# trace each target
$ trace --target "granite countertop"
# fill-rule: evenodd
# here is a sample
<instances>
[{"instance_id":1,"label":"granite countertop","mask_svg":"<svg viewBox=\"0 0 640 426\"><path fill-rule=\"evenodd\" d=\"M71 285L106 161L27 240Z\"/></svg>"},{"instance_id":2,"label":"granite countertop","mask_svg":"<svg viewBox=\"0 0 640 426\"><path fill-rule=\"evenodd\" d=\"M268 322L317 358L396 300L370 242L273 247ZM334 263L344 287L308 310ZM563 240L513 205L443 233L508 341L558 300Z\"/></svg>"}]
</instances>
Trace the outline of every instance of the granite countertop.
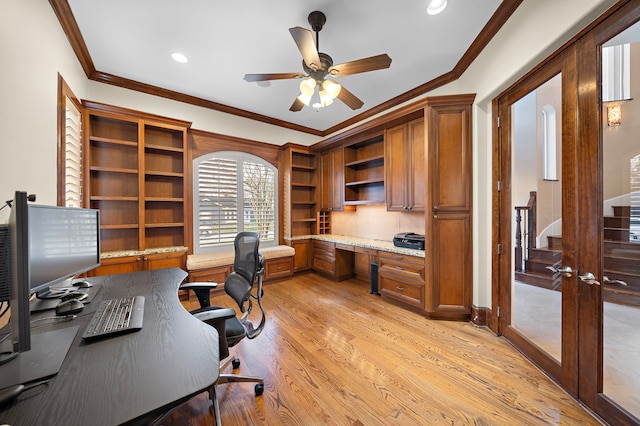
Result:
<instances>
[{"instance_id":1,"label":"granite countertop","mask_svg":"<svg viewBox=\"0 0 640 426\"><path fill-rule=\"evenodd\" d=\"M143 250L128 250L107 252L101 253L101 259L119 258L123 257L147 255L165 253L183 252L187 252L189 248L182 246L173 246L171 247L166 247Z\"/></svg>"},{"instance_id":2,"label":"granite countertop","mask_svg":"<svg viewBox=\"0 0 640 426\"><path fill-rule=\"evenodd\" d=\"M332 242L366 248L401 254L425 258L425 250L420 250L398 247L394 246L392 241L370 239L331 234L323 234L321 235L312 235L298 236L287 239L289 241L293 241L309 239Z\"/></svg>"}]
</instances>

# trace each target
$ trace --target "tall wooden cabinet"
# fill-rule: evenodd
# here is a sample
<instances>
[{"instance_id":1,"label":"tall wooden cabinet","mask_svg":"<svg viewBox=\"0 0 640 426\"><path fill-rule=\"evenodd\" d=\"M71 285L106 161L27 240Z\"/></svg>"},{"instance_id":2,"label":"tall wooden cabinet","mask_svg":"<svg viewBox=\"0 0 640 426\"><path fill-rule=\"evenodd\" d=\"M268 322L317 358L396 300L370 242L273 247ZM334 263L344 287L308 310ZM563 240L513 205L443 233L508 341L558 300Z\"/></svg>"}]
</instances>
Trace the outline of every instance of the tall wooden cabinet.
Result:
<instances>
[{"instance_id":1,"label":"tall wooden cabinet","mask_svg":"<svg viewBox=\"0 0 640 426\"><path fill-rule=\"evenodd\" d=\"M385 180L386 203L388 211L425 211L425 197L425 134L424 119L420 118L385 130L385 139L384 137L386 167Z\"/></svg>"},{"instance_id":2,"label":"tall wooden cabinet","mask_svg":"<svg viewBox=\"0 0 640 426\"><path fill-rule=\"evenodd\" d=\"M471 108L475 95L459 95L429 98L425 110L425 118L427 137L425 168L427 172L426 225L426 277L425 310L429 317L447 319L468 320L471 314L472 302L472 229L471 215L472 197Z\"/></svg>"},{"instance_id":3,"label":"tall wooden cabinet","mask_svg":"<svg viewBox=\"0 0 640 426\"><path fill-rule=\"evenodd\" d=\"M320 210L332 211L345 211L344 184L345 180L344 173L344 150L342 146L338 146L320 154L321 162L321 199Z\"/></svg>"},{"instance_id":4,"label":"tall wooden cabinet","mask_svg":"<svg viewBox=\"0 0 640 426\"><path fill-rule=\"evenodd\" d=\"M100 210L101 226L101 250L103 254L103 267L96 270L95 275L144 269L153 269L155 265L184 267L186 256L185 200L186 144L189 123L102 104L85 101L84 134L85 153L83 190L85 195L85 206Z\"/></svg>"}]
</instances>

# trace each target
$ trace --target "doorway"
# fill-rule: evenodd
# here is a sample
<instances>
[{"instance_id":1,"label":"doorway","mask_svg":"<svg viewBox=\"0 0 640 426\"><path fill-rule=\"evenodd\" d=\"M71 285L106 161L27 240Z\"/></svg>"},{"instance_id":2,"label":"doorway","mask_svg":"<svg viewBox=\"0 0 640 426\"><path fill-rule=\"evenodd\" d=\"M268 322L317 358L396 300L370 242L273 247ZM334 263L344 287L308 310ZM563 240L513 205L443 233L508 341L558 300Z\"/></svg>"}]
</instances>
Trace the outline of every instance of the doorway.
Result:
<instances>
[{"instance_id":1,"label":"doorway","mask_svg":"<svg viewBox=\"0 0 640 426\"><path fill-rule=\"evenodd\" d=\"M619 6L568 46L551 57L494 101L494 109L500 124L493 129L498 149L494 150L494 177L498 190L494 194L494 239L500 248L494 255L494 304L497 308L497 331L574 396L612 424L640 424L640 370L636 367L640 353L640 139L640 6L640 2L632 1Z\"/></svg>"}]
</instances>

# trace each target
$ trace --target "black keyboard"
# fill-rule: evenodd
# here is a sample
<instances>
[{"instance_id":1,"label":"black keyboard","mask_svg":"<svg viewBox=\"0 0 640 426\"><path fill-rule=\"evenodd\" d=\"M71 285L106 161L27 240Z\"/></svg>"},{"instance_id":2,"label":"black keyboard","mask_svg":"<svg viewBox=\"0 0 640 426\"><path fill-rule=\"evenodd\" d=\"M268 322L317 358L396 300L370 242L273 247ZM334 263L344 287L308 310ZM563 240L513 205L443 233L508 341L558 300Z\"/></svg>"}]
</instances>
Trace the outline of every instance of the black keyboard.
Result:
<instances>
[{"instance_id":1,"label":"black keyboard","mask_svg":"<svg viewBox=\"0 0 640 426\"><path fill-rule=\"evenodd\" d=\"M99 305L82 337L87 340L113 336L142 329L145 300L143 296L135 296L133 297L104 300Z\"/></svg>"}]
</instances>

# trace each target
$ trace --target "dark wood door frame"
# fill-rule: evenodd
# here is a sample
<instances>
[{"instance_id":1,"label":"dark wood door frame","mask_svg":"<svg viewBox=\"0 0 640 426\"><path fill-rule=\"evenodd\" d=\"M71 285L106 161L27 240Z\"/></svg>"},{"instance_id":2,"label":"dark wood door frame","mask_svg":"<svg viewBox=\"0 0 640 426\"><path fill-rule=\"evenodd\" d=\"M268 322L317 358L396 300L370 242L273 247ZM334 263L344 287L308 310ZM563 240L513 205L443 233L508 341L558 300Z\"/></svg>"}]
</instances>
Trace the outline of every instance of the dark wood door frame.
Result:
<instances>
[{"instance_id":1,"label":"dark wood door frame","mask_svg":"<svg viewBox=\"0 0 640 426\"><path fill-rule=\"evenodd\" d=\"M513 213L511 206L512 186L512 160L513 148L511 138L511 106L516 102L558 74L562 74L562 115L563 119L562 132L562 189L563 211L574 212L576 200L575 160L576 138L576 94L575 48L568 48L531 74L527 78L495 100L500 126L497 130L499 141L498 149L494 151L494 171L495 187L500 187L500 191L494 192L494 206L498 207L495 217L498 226L494 228L494 237L499 245L501 254L496 256L494 274L497 272L498 305L500 309L500 316L495 319L499 332L510 340L537 364L547 372L573 395L578 396L577 353L577 279L575 275L570 278L563 278L562 287L562 302L563 306L562 335L563 339L561 363L543 352L540 348L510 326L511 322L511 294L510 289L513 266L510 254L513 253L512 229ZM563 217L562 225L563 245L562 265L575 268L577 260L576 256L577 228L575 219Z\"/></svg>"},{"instance_id":2,"label":"dark wood door frame","mask_svg":"<svg viewBox=\"0 0 640 426\"><path fill-rule=\"evenodd\" d=\"M510 282L512 245L510 199L511 189L510 163L512 152L510 140L510 105L543 82L549 73L554 74L554 63L559 60L563 62L563 210L576 212L567 218L563 217L563 235L574 235L573 246L563 237L563 264L575 267L580 273L591 272L601 278L603 274L602 253L602 208L602 130L600 77L601 45L612 37L640 20L640 0L622 0L610 9L555 53L495 99L492 106L493 120L493 205L492 310L489 325L498 334L508 335L507 319L511 316L509 290L501 287L500 282ZM528 352L531 343L516 335L512 341L571 393L611 424L637 425L637 420L616 405L602 393L603 321L601 287L587 285L578 281L574 275L572 283L563 278L563 306L566 311L562 331L563 335L562 366L555 366L536 354L532 357Z\"/></svg>"},{"instance_id":3,"label":"dark wood door frame","mask_svg":"<svg viewBox=\"0 0 640 426\"><path fill-rule=\"evenodd\" d=\"M636 0L627 2L596 26L577 42L577 70L579 77L578 104L578 114L581 118L577 127L580 143L578 147L578 164L577 171L580 183L598 189L586 197L581 197L578 201L578 214L579 235L595 235L594 239L580 239L578 246L580 254L580 273L590 271L600 279L604 274L603 255L600 249L593 248L603 248L603 208L602 189L603 175L602 166L603 160L601 90L600 70L602 44L632 25L640 21L640 1ZM581 283L579 291L579 352L580 360L579 369L580 385L579 398L611 424L628 425L637 425L636 420L629 414L621 410L603 393L603 307L601 286L591 286Z\"/></svg>"}]
</instances>

